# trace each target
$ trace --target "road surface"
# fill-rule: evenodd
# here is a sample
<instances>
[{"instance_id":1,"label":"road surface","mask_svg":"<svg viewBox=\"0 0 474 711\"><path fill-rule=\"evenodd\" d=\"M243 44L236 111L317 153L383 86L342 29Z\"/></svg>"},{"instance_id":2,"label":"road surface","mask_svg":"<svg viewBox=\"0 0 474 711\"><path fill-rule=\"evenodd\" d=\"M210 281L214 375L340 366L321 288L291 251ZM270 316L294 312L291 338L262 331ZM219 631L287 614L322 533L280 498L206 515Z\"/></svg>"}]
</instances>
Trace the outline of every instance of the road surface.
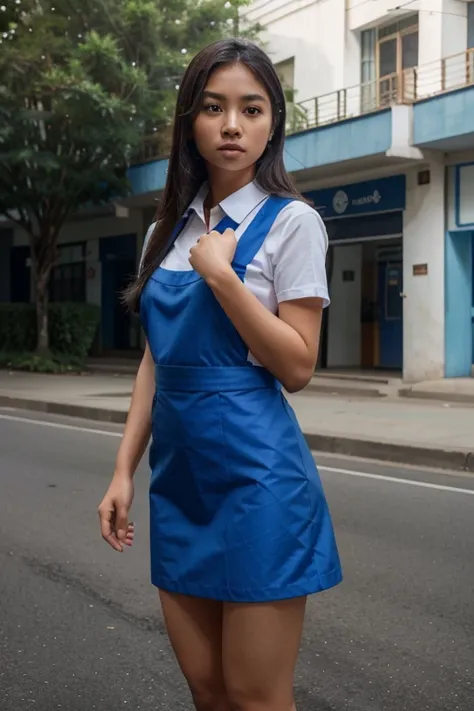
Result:
<instances>
[{"instance_id":1,"label":"road surface","mask_svg":"<svg viewBox=\"0 0 474 711\"><path fill-rule=\"evenodd\" d=\"M108 483L118 442L120 427L3 409L0 415L0 710L4 711L104 710L163 711L191 710L190 699L165 636L156 593L149 583L147 540L147 467L144 461L138 473L133 517L138 532L134 549L121 556L110 550L100 539L96 509ZM474 477L393 466L321 455L317 458L334 519L345 573L344 583L335 590L310 598L296 681L298 711L471 711L474 707Z\"/></svg>"}]
</instances>

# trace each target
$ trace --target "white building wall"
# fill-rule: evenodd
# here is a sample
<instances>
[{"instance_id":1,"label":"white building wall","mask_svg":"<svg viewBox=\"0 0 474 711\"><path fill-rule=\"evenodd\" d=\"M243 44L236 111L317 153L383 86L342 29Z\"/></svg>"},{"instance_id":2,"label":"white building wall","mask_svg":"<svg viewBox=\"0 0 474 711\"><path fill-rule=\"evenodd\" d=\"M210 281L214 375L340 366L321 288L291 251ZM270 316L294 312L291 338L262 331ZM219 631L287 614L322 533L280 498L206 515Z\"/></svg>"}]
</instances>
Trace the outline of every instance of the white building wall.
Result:
<instances>
[{"instance_id":1,"label":"white building wall","mask_svg":"<svg viewBox=\"0 0 474 711\"><path fill-rule=\"evenodd\" d=\"M113 216L84 220L71 221L66 223L60 233L58 243L64 243L79 242L97 239L104 237L128 234L142 234L143 230L143 225L142 212L139 210L131 210L128 218L118 218ZM14 246L28 245L28 235L21 228L16 227L14 231Z\"/></svg>"},{"instance_id":2,"label":"white building wall","mask_svg":"<svg viewBox=\"0 0 474 711\"><path fill-rule=\"evenodd\" d=\"M345 86L344 68L346 14L344 0L257 0L245 12L245 16L251 23L260 22L266 29L262 38L266 45L266 49L275 64L295 57L295 80L296 100L299 102L334 91Z\"/></svg>"},{"instance_id":3,"label":"white building wall","mask_svg":"<svg viewBox=\"0 0 474 711\"><path fill-rule=\"evenodd\" d=\"M348 0L347 5L348 25L349 31L356 31L396 21L400 17L410 14L418 10L419 1L412 2L400 11L393 11L393 8L402 3L394 2L394 0L353 0Z\"/></svg>"},{"instance_id":4,"label":"white building wall","mask_svg":"<svg viewBox=\"0 0 474 711\"><path fill-rule=\"evenodd\" d=\"M360 34L362 30L393 23L418 12L419 28L419 56L418 93L427 95L441 90L443 81L446 88L462 84L465 74L465 63L459 55L467 49L467 2L463 0L415 0L409 3L400 3L401 10L393 10L398 4L392 0L302 0L256 0L243 12L248 21L261 23L266 29L263 35L267 50L275 64L294 57L296 101L302 102L346 88L350 90L347 95L348 103L360 104L360 96L356 89L360 82ZM328 97L325 112L334 119L334 109ZM443 69L440 61L443 57L446 61Z\"/></svg>"},{"instance_id":5,"label":"white building wall","mask_svg":"<svg viewBox=\"0 0 474 711\"><path fill-rule=\"evenodd\" d=\"M430 165L431 181L429 185L417 186L417 170L411 171L407 174L407 203L404 219L403 251L404 267L404 379L410 382L444 378L445 348L444 260L445 246L445 174L444 160L438 162L432 161ZM427 264L428 272L427 276L414 276L413 266Z\"/></svg>"}]
</instances>

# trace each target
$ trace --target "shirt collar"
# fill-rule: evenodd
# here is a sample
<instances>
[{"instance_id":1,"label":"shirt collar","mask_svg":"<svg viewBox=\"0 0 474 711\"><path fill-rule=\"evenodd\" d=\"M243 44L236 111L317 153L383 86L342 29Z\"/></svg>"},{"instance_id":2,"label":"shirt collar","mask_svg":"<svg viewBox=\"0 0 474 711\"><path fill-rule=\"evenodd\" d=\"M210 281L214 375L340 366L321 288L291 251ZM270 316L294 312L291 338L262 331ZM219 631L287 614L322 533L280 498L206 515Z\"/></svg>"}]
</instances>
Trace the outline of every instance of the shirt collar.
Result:
<instances>
[{"instance_id":1,"label":"shirt collar","mask_svg":"<svg viewBox=\"0 0 474 711\"><path fill-rule=\"evenodd\" d=\"M229 196L219 203L220 208L236 223L241 224L244 220L257 206L261 202L267 197L267 193L264 191L253 181ZM187 212L194 211L205 223L204 212L204 201L208 192L208 184L204 183L191 204Z\"/></svg>"}]
</instances>

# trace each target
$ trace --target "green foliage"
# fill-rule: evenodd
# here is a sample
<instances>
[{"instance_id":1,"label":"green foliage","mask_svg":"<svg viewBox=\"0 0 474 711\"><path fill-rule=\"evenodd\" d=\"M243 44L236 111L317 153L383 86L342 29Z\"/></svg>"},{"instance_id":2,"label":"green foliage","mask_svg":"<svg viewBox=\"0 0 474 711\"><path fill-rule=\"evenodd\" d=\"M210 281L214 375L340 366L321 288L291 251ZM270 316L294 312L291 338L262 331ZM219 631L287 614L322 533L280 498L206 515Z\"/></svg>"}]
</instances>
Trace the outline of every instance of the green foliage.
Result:
<instances>
[{"instance_id":1,"label":"green foliage","mask_svg":"<svg viewBox=\"0 0 474 711\"><path fill-rule=\"evenodd\" d=\"M286 129L288 133L295 133L307 129L309 125L307 114L303 107L297 103L295 90L291 88L284 88L287 112Z\"/></svg>"},{"instance_id":2,"label":"green foliage","mask_svg":"<svg viewBox=\"0 0 474 711\"><path fill-rule=\"evenodd\" d=\"M239 9L247 0L203 0L198 3L188 0L83 0L77 3L66 0L3 0L6 10L0 14L0 212L17 216L29 231L56 231L70 211L88 203L98 203L127 192L126 169L144 134L168 126L171 121L176 95L176 87L188 62L196 51L209 41L234 33ZM247 28L246 34L254 34L257 28Z\"/></svg>"},{"instance_id":3,"label":"green foliage","mask_svg":"<svg viewBox=\"0 0 474 711\"><path fill-rule=\"evenodd\" d=\"M90 304L75 303L63 304L50 304L49 313L49 324L51 348L56 353L75 357L84 362L89 353L97 330L100 318L100 307Z\"/></svg>"},{"instance_id":4,"label":"green foliage","mask_svg":"<svg viewBox=\"0 0 474 711\"><path fill-rule=\"evenodd\" d=\"M5 368L13 370L21 370L40 373L49 373L53 374L68 373L81 373L84 368L84 363L79 359L70 356L66 356L55 354L48 356L42 356L35 353L28 352L24 353L7 353L0 350L0 368Z\"/></svg>"},{"instance_id":5,"label":"green foliage","mask_svg":"<svg viewBox=\"0 0 474 711\"><path fill-rule=\"evenodd\" d=\"M55 260L58 235L68 216L86 205L101 204L128 194L127 170L144 136L153 133L165 137L169 134L176 97L176 90L186 66L197 51L210 41L237 33L254 36L259 27L239 28L239 9L250 0L125 0L2 0L0 11L0 213L25 229L29 234L36 288L38 316L43 325L38 334L38 352L48 350L46 321L47 287Z\"/></svg>"},{"instance_id":6,"label":"green foliage","mask_svg":"<svg viewBox=\"0 0 474 711\"><path fill-rule=\"evenodd\" d=\"M0 303L0 351L12 353L17 352L26 352L34 350L36 343L36 316L34 307L30 304L10 304Z\"/></svg>"},{"instance_id":7,"label":"green foliage","mask_svg":"<svg viewBox=\"0 0 474 711\"><path fill-rule=\"evenodd\" d=\"M74 303L66 304L49 304L49 336L51 352L43 356L39 356L33 353L36 343L36 316L34 304L0 304L0 366L5 367L13 367L41 372L63 372L82 369L90 350L100 321L100 308L94 305Z\"/></svg>"}]
</instances>

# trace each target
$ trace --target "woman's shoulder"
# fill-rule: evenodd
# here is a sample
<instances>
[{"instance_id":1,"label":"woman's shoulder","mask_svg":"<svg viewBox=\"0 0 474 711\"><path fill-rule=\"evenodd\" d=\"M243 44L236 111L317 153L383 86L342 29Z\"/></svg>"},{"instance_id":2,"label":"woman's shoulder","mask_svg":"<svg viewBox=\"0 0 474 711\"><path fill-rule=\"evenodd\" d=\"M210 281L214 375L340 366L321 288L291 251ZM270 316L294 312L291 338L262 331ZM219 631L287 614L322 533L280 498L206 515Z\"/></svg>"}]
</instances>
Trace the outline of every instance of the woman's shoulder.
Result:
<instances>
[{"instance_id":1,"label":"woman's shoulder","mask_svg":"<svg viewBox=\"0 0 474 711\"><path fill-rule=\"evenodd\" d=\"M282 218L289 220L301 217L306 220L311 220L322 223L324 223L319 213L314 206L303 199L294 197L282 210L281 213Z\"/></svg>"},{"instance_id":2,"label":"woman's shoulder","mask_svg":"<svg viewBox=\"0 0 474 711\"><path fill-rule=\"evenodd\" d=\"M275 221L271 232L271 236L283 242L291 236L297 233L309 235L314 239L315 235L320 235L325 242L327 238L325 224L319 212L309 203L302 199L295 198L286 205L282 209Z\"/></svg>"}]
</instances>

